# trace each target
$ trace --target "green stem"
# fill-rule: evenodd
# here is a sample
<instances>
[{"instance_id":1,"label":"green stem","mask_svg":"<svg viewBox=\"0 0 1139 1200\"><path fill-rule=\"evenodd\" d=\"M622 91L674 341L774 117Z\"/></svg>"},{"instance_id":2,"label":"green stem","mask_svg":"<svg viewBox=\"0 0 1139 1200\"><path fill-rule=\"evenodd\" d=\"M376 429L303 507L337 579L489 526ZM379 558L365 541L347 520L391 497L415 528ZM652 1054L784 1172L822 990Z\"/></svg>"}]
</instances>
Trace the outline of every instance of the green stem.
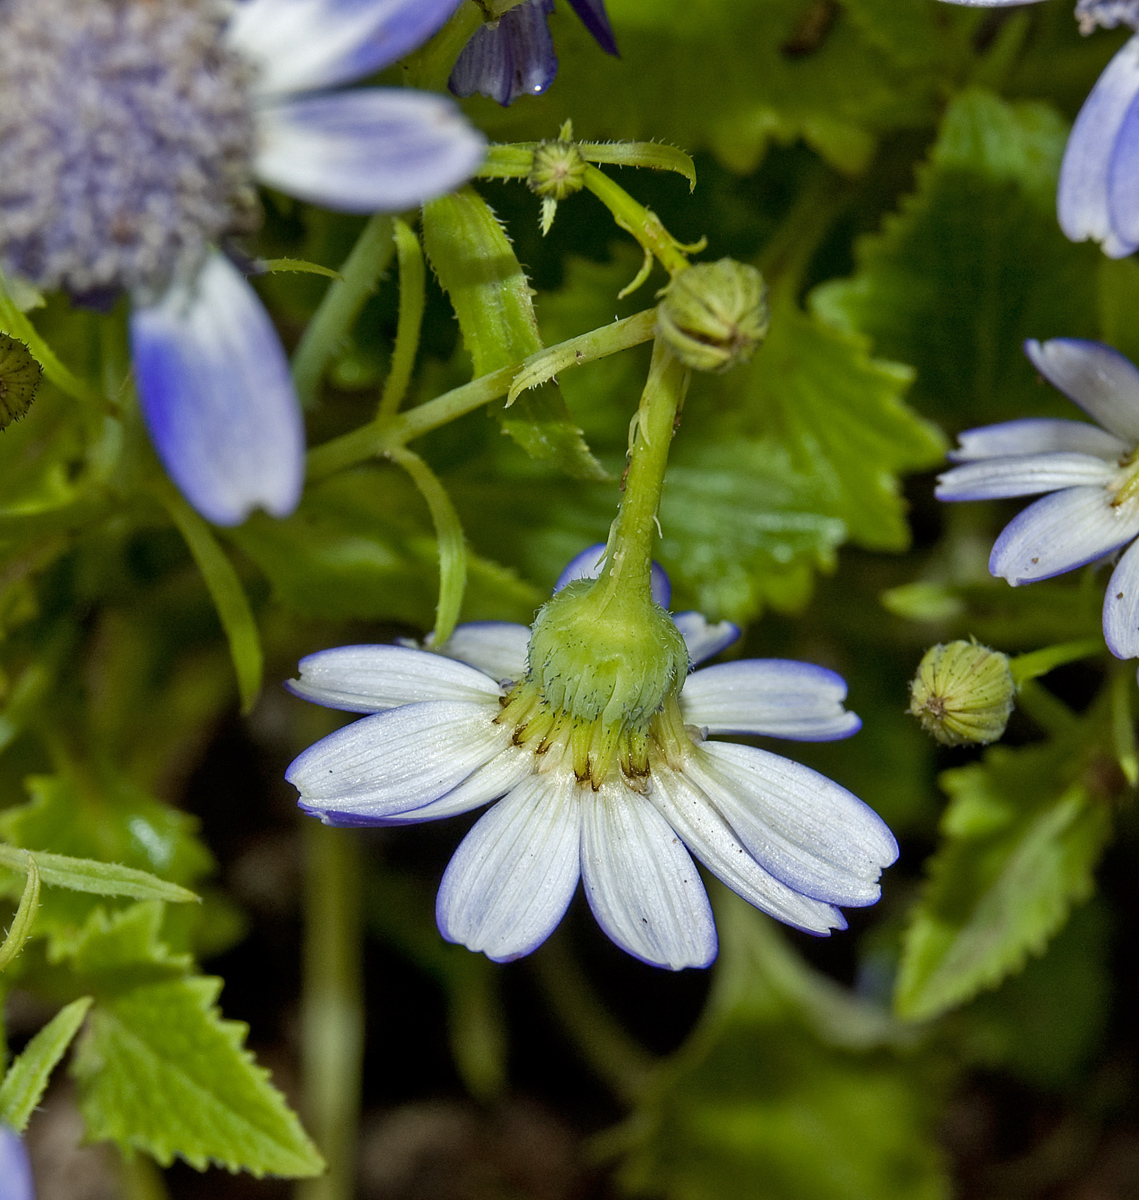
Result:
<instances>
[{"instance_id":1,"label":"green stem","mask_svg":"<svg viewBox=\"0 0 1139 1200\"><path fill-rule=\"evenodd\" d=\"M657 530L657 515L670 446L691 373L670 352L659 337L654 343L649 373L633 425L630 447L630 459L619 514L611 530L605 564L595 590L600 600L607 601L622 592L638 591L647 599L650 593L652 552Z\"/></svg>"},{"instance_id":2,"label":"green stem","mask_svg":"<svg viewBox=\"0 0 1139 1200\"><path fill-rule=\"evenodd\" d=\"M298 1183L296 1200L351 1200L355 1193L354 1178L364 1030L361 911L361 870L357 842L351 832L306 821L305 931L301 1023L301 1049L305 1112L312 1132L329 1166L326 1175Z\"/></svg>"},{"instance_id":3,"label":"green stem","mask_svg":"<svg viewBox=\"0 0 1139 1200\"><path fill-rule=\"evenodd\" d=\"M341 277L330 285L321 303L309 323L293 356L292 369L293 380L302 406L310 406L327 365L342 344L369 296L374 293L393 253L392 218L386 214L376 214L367 223L341 269Z\"/></svg>"},{"instance_id":4,"label":"green stem","mask_svg":"<svg viewBox=\"0 0 1139 1200\"><path fill-rule=\"evenodd\" d=\"M43 369L44 376L62 391L74 399L90 403L101 403L103 399L91 385L77 377L63 365L27 317L16 305L5 288L2 276L0 276L0 330L24 343Z\"/></svg>"},{"instance_id":5,"label":"green stem","mask_svg":"<svg viewBox=\"0 0 1139 1200\"><path fill-rule=\"evenodd\" d=\"M1084 658L1100 655L1104 649L1103 638L1095 637L1049 646L1013 657L1009 664L1014 680L1019 687L1026 681L1048 673L1057 667Z\"/></svg>"},{"instance_id":6,"label":"green stem","mask_svg":"<svg viewBox=\"0 0 1139 1200\"><path fill-rule=\"evenodd\" d=\"M635 200L612 179L593 165L587 165L583 177L583 186L601 200L610 211L618 225L634 236L648 254L654 255L672 276L689 266L686 252L693 252L702 247L702 242L686 248L672 236L653 212Z\"/></svg>"},{"instance_id":7,"label":"green stem","mask_svg":"<svg viewBox=\"0 0 1139 1200\"><path fill-rule=\"evenodd\" d=\"M644 1093L655 1066L652 1056L633 1040L609 1012L586 982L580 968L567 951L563 935L558 934L549 939L532 957L531 961L546 1001L591 1069L623 1101L631 1103Z\"/></svg>"},{"instance_id":8,"label":"green stem","mask_svg":"<svg viewBox=\"0 0 1139 1200\"><path fill-rule=\"evenodd\" d=\"M1130 664L1115 663L1111 683L1111 697L1112 745L1115 757L1129 785L1134 788L1139 782L1139 754L1136 743L1135 719L1132 707L1133 669Z\"/></svg>"},{"instance_id":9,"label":"green stem","mask_svg":"<svg viewBox=\"0 0 1139 1200\"><path fill-rule=\"evenodd\" d=\"M376 419L394 416L403 400L410 380L418 347L425 303L425 270L423 256L417 234L402 220L397 217L394 221L394 238L399 270L399 308L397 330L389 374L385 383Z\"/></svg>"}]
</instances>

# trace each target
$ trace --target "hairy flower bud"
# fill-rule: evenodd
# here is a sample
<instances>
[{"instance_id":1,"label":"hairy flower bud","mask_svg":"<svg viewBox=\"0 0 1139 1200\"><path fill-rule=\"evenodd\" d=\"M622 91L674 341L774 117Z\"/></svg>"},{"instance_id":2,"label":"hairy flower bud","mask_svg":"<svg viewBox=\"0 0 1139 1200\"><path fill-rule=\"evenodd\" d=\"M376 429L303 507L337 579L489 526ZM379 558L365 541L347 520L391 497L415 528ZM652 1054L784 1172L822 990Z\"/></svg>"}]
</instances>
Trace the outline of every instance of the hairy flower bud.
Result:
<instances>
[{"instance_id":1,"label":"hairy flower bud","mask_svg":"<svg viewBox=\"0 0 1139 1200\"><path fill-rule=\"evenodd\" d=\"M42 374L41 366L33 357L25 344L4 334L0 334L0 431L29 411L38 389Z\"/></svg>"},{"instance_id":2,"label":"hairy flower bud","mask_svg":"<svg viewBox=\"0 0 1139 1200\"><path fill-rule=\"evenodd\" d=\"M945 745L986 744L995 741L1002 736L1013 708L1016 686L1007 656L975 642L961 640L931 647L923 657L911 686L910 712L918 719L925 730Z\"/></svg>"},{"instance_id":3,"label":"hairy flower bud","mask_svg":"<svg viewBox=\"0 0 1139 1200\"><path fill-rule=\"evenodd\" d=\"M658 311L657 330L675 356L688 367L705 371L724 371L739 363L747 361L766 336L769 320L765 285L761 273L756 268L725 258L713 263L696 264L677 274L665 289Z\"/></svg>"},{"instance_id":4,"label":"hairy flower bud","mask_svg":"<svg viewBox=\"0 0 1139 1200\"><path fill-rule=\"evenodd\" d=\"M540 141L534 150L532 167L527 179L527 184L531 191L544 199L561 201L582 188L587 164L576 144L566 138Z\"/></svg>"}]
</instances>

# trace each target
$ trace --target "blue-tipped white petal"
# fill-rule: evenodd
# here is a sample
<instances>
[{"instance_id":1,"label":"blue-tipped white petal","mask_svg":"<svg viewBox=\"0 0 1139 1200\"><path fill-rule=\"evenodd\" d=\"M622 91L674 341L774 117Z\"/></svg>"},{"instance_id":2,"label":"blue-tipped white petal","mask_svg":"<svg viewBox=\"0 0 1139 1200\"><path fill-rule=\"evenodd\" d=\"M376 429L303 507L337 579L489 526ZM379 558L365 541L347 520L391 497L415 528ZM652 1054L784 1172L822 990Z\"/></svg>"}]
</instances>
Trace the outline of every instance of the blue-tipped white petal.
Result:
<instances>
[{"instance_id":1,"label":"blue-tipped white petal","mask_svg":"<svg viewBox=\"0 0 1139 1200\"><path fill-rule=\"evenodd\" d=\"M300 678L286 682L286 687L296 696L324 706L353 712L374 713L407 704L438 700L494 700L502 694L501 688L483 672L452 659L422 651L393 645L360 645L340 647L311 654L299 662Z\"/></svg>"},{"instance_id":2,"label":"blue-tipped white petal","mask_svg":"<svg viewBox=\"0 0 1139 1200\"><path fill-rule=\"evenodd\" d=\"M898 849L892 833L876 813L851 793L823 775L786 758L751 747L710 741L688 760L685 771L727 821L748 851L767 871L801 894L834 905L864 906L876 902L880 893L878 881L882 869L896 860Z\"/></svg>"},{"instance_id":3,"label":"blue-tipped white petal","mask_svg":"<svg viewBox=\"0 0 1139 1200\"><path fill-rule=\"evenodd\" d=\"M1032 495L1077 486L1105 486L1117 472L1117 464L1093 455L1061 452L1047 454L1021 455L977 461L957 467L939 476L935 496L944 501L974 500Z\"/></svg>"},{"instance_id":4,"label":"blue-tipped white petal","mask_svg":"<svg viewBox=\"0 0 1139 1200\"><path fill-rule=\"evenodd\" d=\"M1139 657L1139 541L1124 553L1113 572L1107 587L1103 611L1103 631L1108 648L1117 658L1126 659Z\"/></svg>"},{"instance_id":5,"label":"blue-tipped white petal","mask_svg":"<svg viewBox=\"0 0 1139 1200\"><path fill-rule=\"evenodd\" d=\"M432 633L424 640L424 646L439 654L467 663L499 681L518 681L525 675L530 634L530 627L508 622L485 621L468 623L457 626L448 641L436 649Z\"/></svg>"},{"instance_id":6,"label":"blue-tipped white petal","mask_svg":"<svg viewBox=\"0 0 1139 1200\"><path fill-rule=\"evenodd\" d=\"M558 64L547 22L548 15L553 9L553 0L524 0L494 22L485 24L478 29L461 53L452 71L448 85L452 92L461 97L480 94L494 99L506 107L523 95L537 95L543 93L555 79Z\"/></svg>"},{"instance_id":7,"label":"blue-tipped white petal","mask_svg":"<svg viewBox=\"0 0 1139 1200\"><path fill-rule=\"evenodd\" d=\"M569 562L555 583L553 592L557 593L569 583L579 579L597 579L601 572L607 547L605 543L597 543L582 551ZM671 585L668 575L660 565L654 561L651 566L651 592L653 601L662 607L667 608L671 599Z\"/></svg>"},{"instance_id":8,"label":"blue-tipped white petal","mask_svg":"<svg viewBox=\"0 0 1139 1200\"><path fill-rule=\"evenodd\" d=\"M1015 586L1052 577L1101 558L1124 545L1139 534L1139 513L1133 503L1113 507L1104 488L1080 487L1058 492L1037 501L1022 512L1002 531L991 552L989 567L994 576L1002 577Z\"/></svg>"},{"instance_id":9,"label":"blue-tipped white petal","mask_svg":"<svg viewBox=\"0 0 1139 1200\"><path fill-rule=\"evenodd\" d=\"M1139 440L1139 370L1123 355L1112 348L1097 342L1079 339L1053 339L1043 343L1032 340L1025 341L1025 351L1031 362L1044 377L1093 417L1106 430L1132 447Z\"/></svg>"},{"instance_id":10,"label":"blue-tipped white petal","mask_svg":"<svg viewBox=\"0 0 1139 1200\"><path fill-rule=\"evenodd\" d=\"M479 819L460 845L445 872L436 901L436 919L443 937L499 961L508 961L530 953L548 937L564 915L576 887L580 871L581 806L573 773L555 771L547 775L531 776Z\"/></svg>"},{"instance_id":11,"label":"blue-tipped white petal","mask_svg":"<svg viewBox=\"0 0 1139 1200\"><path fill-rule=\"evenodd\" d=\"M336 210L354 212L400 211L452 190L468 179L483 157L485 141L448 98L420 90L366 88L351 91L268 102L258 112L259 145L253 166L264 183L305 200Z\"/></svg>"},{"instance_id":12,"label":"blue-tipped white petal","mask_svg":"<svg viewBox=\"0 0 1139 1200\"><path fill-rule=\"evenodd\" d=\"M460 784L435 801L416 809L394 813L384 818L368 823L380 825L413 824L441 819L471 811L505 795L534 773L533 752L508 744L488 762L477 769Z\"/></svg>"},{"instance_id":13,"label":"blue-tipped white petal","mask_svg":"<svg viewBox=\"0 0 1139 1200\"><path fill-rule=\"evenodd\" d=\"M699 612L685 612L674 615L674 621L685 640L689 654L690 664L695 666L718 654L739 639L740 628L727 620L711 624Z\"/></svg>"},{"instance_id":14,"label":"blue-tipped white petal","mask_svg":"<svg viewBox=\"0 0 1139 1200\"><path fill-rule=\"evenodd\" d=\"M1115 55L1093 88L1077 117L1068 140L1062 162L1057 197L1059 223L1065 234L1075 242L1091 238L1100 242L1105 253L1111 257L1123 257L1137 248L1113 222L1112 199L1114 164L1125 124L1139 97L1139 37L1133 37ZM1120 171L1121 183L1125 172Z\"/></svg>"},{"instance_id":15,"label":"blue-tipped white petal","mask_svg":"<svg viewBox=\"0 0 1139 1200\"><path fill-rule=\"evenodd\" d=\"M235 6L226 33L228 43L259 68L254 84L260 94L278 94L321 88L363 77L398 60L430 37L452 14L460 0L247 0Z\"/></svg>"},{"instance_id":16,"label":"blue-tipped white petal","mask_svg":"<svg viewBox=\"0 0 1139 1200\"><path fill-rule=\"evenodd\" d=\"M710 965L717 952L717 940L710 904L695 864L669 824L645 798L618 782L582 794L583 818L581 852L582 877L586 896L599 925L616 944L644 962L673 970Z\"/></svg>"},{"instance_id":17,"label":"blue-tipped white petal","mask_svg":"<svg viewBox=\"0 0 1139 1200\"><path fill-rule=\"evenodd\" d=\"M605 52L616 57L619 53L616 42L605 8L604 0L569 0L571 6L586 28Z\"/></svg>"},{"instance_id":18,"label":"blue-tipped white petal","mask_svg":"<svg viewBox=\"0 0 1139 1200\"><path fill-rule=\"evenodd\" d=\"M841 912L832 905L806 897L774 877L755 861L700 789L684 773L664 767L654 771L649 799L694 855L728 886L754 906L789 925L817 935L826 935L833 929L845 929L847 924Z\"/></svg>"},{"instance_id":19,"label":"blue-tipped white petal","mask_svg":"<svg viewBox=\"0 0 1139 1200\"><path fill-rule=\"evenodd\" d=\"M510 732L492 723L499 706L469 701L436 701L403 706L363 718L332 733L298 756L286 771L286 779L301 792L300 807L334 823L371 824L378 818L419 808L447 794L510 743Z\"/></svg>"},{"instance_id":20,"label":"blue-tipped white petal","mask_svg":"<svg viewBox=\"0 0 1139 1200\"><path fill-rule=\"evenodd\" d=\"M848 690L841 675L813 664L787 660L742 660L705 668L689 676L679 698L685 723L707 729L708 733L760 734L806 741L827 741L850 736L862 726L858 717L842 707Z\"/></svg>"},{"instance_id":21,"label":"blue-tipped white petal","mask_svg":"<svg viewBox=\"0 0 1139 1200\"><path fill-rule=\"evenodd\" d=\"M130 319L132 354L143 415L157 453L173 481L200 513L218 525L238 525L258 506L277 516L288 516L299 502L304 476L304 429L283 349L261 302L240 272L216 251L209 257L194 281L172 286L156 304L135 306Z\"/></svg>"},{"instance_id":22,"label":"blue-tipped white petal","mask_svg":"<svg viewBox=\"0 0 1139 1200\"><path fill-rule=\"evenodd\" d=\"M1139 246L1139 88L1121 125L1108 171L1108 206L1111 227L1122 248Z\"/></svg>"},{"instance_id":23,"label":"blue-tipped white petal","mask_svg":"<svg viewBox=\"0 0 1139 1200\"><path fill-rule=\"evenodd\" d=\"M1031 455L1065 452L1095 455L1107 461L1116 461L1129 450L1128 444L1096 426L1077 421L1048 418L1028 418L964 431L959 436L959 447L947 455L950 460L959 463L1019 455Z\"/></svg>"},{"instance_id":24,"label":"blue-tipped white petal","mask_svg":"<svg viewBox=\"0 0 1139 1200\"><path fill-rule=\"evenodd\" d=\"M0 1200L35 1200L35 1195L31 1168L26 1148L22 1138L8 1126L0 1124Z\"/></svg>"}]
</instances>

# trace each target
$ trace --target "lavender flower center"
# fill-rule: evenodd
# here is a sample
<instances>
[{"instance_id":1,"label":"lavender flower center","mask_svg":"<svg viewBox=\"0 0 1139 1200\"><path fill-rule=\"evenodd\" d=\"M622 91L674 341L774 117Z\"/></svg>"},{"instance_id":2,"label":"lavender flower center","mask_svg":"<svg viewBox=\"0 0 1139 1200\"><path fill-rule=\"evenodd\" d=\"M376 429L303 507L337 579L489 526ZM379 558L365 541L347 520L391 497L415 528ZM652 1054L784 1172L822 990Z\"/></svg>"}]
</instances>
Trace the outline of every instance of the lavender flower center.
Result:
<instances>
[{"instance_id":1,"label":"lavender flower center","mask_svg":"<svg viewBox=\"0 0 1139 1200\"><path fill-rule=\"evenodd\" d=\"M175 277L195 272L209 244L228 232L248 227L255 210L251 165L254 132L247 65L222 44L225 13L213 0L0 0L0 267L45 289L64 288L78 297L126 287L144 301L155 298Z\"/></svg>"}]
</instances>

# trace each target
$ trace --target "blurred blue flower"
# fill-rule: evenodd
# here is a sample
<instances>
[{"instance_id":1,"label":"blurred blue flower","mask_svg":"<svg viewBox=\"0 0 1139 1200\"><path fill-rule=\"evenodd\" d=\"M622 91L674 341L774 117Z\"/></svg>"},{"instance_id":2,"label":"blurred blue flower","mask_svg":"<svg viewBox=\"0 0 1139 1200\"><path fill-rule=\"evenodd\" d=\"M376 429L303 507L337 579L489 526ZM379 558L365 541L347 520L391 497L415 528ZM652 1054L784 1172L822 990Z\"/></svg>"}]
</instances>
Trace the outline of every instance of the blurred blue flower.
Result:
<instances>
[{"instance_id":1,"label":"blurred blue flower","mask_svg":"<svg viewBox=\"0 0 1139 1200\"><path fill-rule=\"evenodd\" d=\"M36 1200L30 1164L23 1140L14 1130L7 1126L0 1124L0 1200Z\"/></svg>"},{"instance_id":2,"label":"blurred blue flower","mask_svg":"<svg viewBox=\"0 0 1139 1200\"><path fill-rule=\"evenodd\" d=\"M539 95L548 88L556 76L558 63L547 21L554 8L554 0L525 0L477 30L457 60L449 81L450 90L462 98L478 93L490 97L507 107L522 95ZM570 0L571 6L602 49L613 56L618 52L603 0Z\"/></svg>"},{"instance_id":3,"label":"blurred blue flower","mask_svg":"<svg viewBox=\"0 0 1139 1200\"><path fill-rule=\"evenodd\" d=\"M695 671L637 735L639 750L599 768L599 725L580 728L547 703L528 678L529 628L501 621L460 625L444 646L370 645L341 647L307 656L290 688L298 696L326 706L370 715L335 732L302 753L286 771L304 810L333 825L398 825L462 814L496 801L465 836L443 876L435 910L443 937L503 962L532 952L558 926L581 880L595 917L611 940L642 961L676 970L709 965L718 946L709 901L689 852L750 903L790 925L819 935L847 925L837 905L866 906L879 899L878 874L897 857L897 844L881 819L855 796L825 777L789 759L751 746L708 740L710 734L756 734L810 741L841 739L859 730L859 718L843 708L847 685L837 674L812 664L777 659L733 661ZM718 654L740 636L737 627L686 611L673 617L694 664ZM595 575L603 547L593 547L573 561L556 586ZM668 578L657 567L652 593L662 608L668 603ZM583 736L590 747L583 775L574 766Z\"/></svg>"},{"instance_id":4,"label":"blurred blue flower","mask_svg":"<svg viewBox=\"0 0 1139 1200\"><path fill-rule=\"evenodd\" d=\"M110 4L84 0L6 0L0 9L0 268L45 289L62 288L80 301L105 303L124 289L132 297L131 344L142 411L156 449L172 479L201 513L218 524L239 524L257 505L283 516L297 505L303 481L305 434L286 359L268 316L241 272L216 247L228 237L257 225L255 181L342 212L397 211L447 191L470 176L485 144L446 97L403 89L329 90L400 59L450 17L459 0L260 0Z\"/></svg>"},{"instance_id":5,"label":"blurred blue flower","mask_svg":"<svg viewBox=\"0 0 1139 1200\"><path fill-rule=\"evenodd\" d=\"M991 552L990 571L1014 585L1046 579L1110 555L1131 544L1116 566L1107 587L1103 611L1103 631L1109 650L1119 658L1139 658L1139 523L1139 369L1117 351L1099 343L1074 339L1056 339L1045 342L1026 341L1025 352L1039 372L1098 422L1098 426L1062 419L1025 419L962 432L959 449L949 457L962 464L940 476L936 495L947 502L1051 493L1022 511L1000 534Z\"/></svg>"}]
</instances>

